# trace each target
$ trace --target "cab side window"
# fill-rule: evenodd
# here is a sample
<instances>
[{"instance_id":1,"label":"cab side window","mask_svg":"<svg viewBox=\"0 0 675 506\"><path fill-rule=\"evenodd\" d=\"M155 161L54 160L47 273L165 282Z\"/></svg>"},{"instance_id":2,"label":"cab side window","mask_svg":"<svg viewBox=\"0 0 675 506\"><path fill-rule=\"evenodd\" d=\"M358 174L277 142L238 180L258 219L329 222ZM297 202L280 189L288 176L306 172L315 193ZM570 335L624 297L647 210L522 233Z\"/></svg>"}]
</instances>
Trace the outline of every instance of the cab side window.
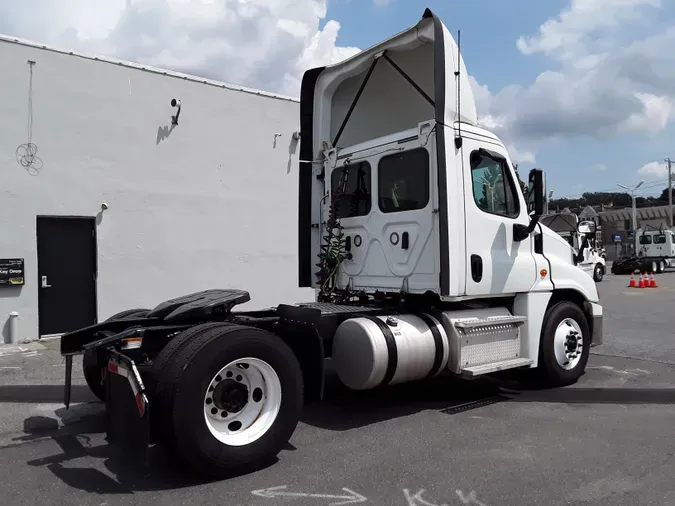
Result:
<instances>
[{"instance_id":1,"label":"cab side window","mask_svg":"<svg viewBox=\"0 0 675 506\"><path fill-rule=\"evenodd\" d=\"M666 242L666 238L665 234L659 234L654 236L654 244L665 244Z\"/></svg>"},{"instance_id":2,"label":"cab side window","mask_svg":"<svg viewBox=\"0 0 675 506\"><path fill-rule=\"evenodd\" d=\"M515 183L503 159L496 157L492 157L483 151L477 151L472 154L470 159L472 180L473 194L476 205L485 212L506 217L518 217L520 209Z\"/></svg>"},{"instance_id":3,"label":"cab side window","mask_svg":"<svg viewBox=\"0 0 675 506\"><path fill-rule=\"evenodd\" d=\"M339 190L340 184L344 177L344 192L337 194L334 198L334 206L336 217L341 218L346 218L364 216L370 213L371 207L371 166L366 162L359 162L347 166L334 169L331 173L331 192L335 192Z\"/></svg>"},{"instance_id":4,"label":"cab side window","mask_svg":"<svg viewBox=\"0 0 675 506\"><path fill-rule=\"evenodd\" d=\"M652 244L652 240L651 236L647 235L641 235L639 239L640 244L645 245L647 245Z\"/></svg>"},{"instance_id":5,"label":"cab side window","mask_svg":"<svg viewBox=\"0 0 675 506\"><path fill-rule=\"evenodd\" d=\"M378 166L378 194L379 208L382 213L389 213L418 210L423 209L428 205L430 198L429 169L429 154L425 149L419 148L399 153L385 156L380 159Z\"/></svg>"}]
</instances>

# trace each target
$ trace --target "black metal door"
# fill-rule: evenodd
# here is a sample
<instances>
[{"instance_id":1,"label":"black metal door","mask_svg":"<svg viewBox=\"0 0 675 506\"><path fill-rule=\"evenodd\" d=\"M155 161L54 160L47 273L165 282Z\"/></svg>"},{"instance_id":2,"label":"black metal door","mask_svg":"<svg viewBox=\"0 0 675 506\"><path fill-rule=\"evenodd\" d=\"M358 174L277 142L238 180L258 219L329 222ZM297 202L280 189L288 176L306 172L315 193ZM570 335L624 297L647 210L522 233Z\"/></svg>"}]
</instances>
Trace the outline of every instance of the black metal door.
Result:
<instances>
[{"instance_id":1,"label":"black metal door","mask_svg":"<svg viewBox=\"0 0 675 506\"><path fill-rule=\"evenodd\" d=\"M96 280L96 266L97 250L94 218L64 217L37 217L37 242L39 306L39 330L40 336L60 334L97 323Z\"/></svg>"}]
</instances>

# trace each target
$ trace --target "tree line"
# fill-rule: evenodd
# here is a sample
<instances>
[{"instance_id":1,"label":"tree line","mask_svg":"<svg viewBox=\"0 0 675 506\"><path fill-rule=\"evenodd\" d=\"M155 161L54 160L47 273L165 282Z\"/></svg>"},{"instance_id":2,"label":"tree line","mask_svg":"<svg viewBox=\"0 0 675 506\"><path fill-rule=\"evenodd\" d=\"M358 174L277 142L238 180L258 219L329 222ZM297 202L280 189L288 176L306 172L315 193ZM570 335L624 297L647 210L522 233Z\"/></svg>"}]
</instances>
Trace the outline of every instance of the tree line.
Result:
<instances>
[{"instance_id":1,"label":"tree line","mask_svg":"<svg viewBox=\"0 0 675 506\"><path fill-rule=\"evenodd\" d=\"M567 198L551 199L549 202L549 209L553 210L558 209L571 208L582 208L589 205L594 206L604 205L619 208L632 206L632 201L630 193L620 192L584 192L580 198ZM668 204L668 191L666 187L662 192L660 196L656 197L651 196L645 197L640 196L636 197L636 207L640 208L643 207L662 206Z\"/></svg>"},{"instance_id":2,"label":"tree line","mask_svg":"<svg viewBox=\"0 0 675 506\"><path fill-rule=\"evenodd\" d=\"M554 198L549 201L549 210L554 211L557 209L561 211L565 208L570 209L604 205L619 208L632 206L632 199L630 193L620 192L585 192L578 198ZM664 188L661 194L657 197L650 196L646 197L638 196L636 199L636 208L668 205L668 189ZM527 188L527 184L523 181L518 170L518 165L514 164L518 181L523 191L526 192Z\"/></svg>"}]
</instances>

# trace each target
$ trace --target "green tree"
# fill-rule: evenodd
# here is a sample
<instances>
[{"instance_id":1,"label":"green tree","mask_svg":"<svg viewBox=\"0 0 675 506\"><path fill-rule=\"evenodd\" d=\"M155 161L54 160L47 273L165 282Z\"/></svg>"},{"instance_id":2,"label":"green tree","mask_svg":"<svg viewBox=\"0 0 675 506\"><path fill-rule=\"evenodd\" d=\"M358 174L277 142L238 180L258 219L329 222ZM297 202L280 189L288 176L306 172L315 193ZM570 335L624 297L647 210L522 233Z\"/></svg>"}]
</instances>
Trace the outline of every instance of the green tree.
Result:
<instances>
[{"instance_id":1,"label":"green tree","mask_svg":"<svg viewBox=\"0 0 675 506\"><path fill-rule=\"evenodd\" d=\"M568 208L572 209L584 207L588 205L593 206L598 206L602 205L620 208L629 207L632 205L632 199L629 193L615 192L586 192L577 198L564 198L554 199L549 202L551 210ZM661 206L667 204L667 189L665 189L659 197L647 196L649 197L636 197L636 207L642 207Z\"/></svg>"},{"instance_id":2,"label":"green tree","mask_svg":"<svg viewBox=\"0 0 675 506\"><path fill-rule=\"evenodd\" d=\"M514 168L516 173L517 180L520 186L522 192L524 196L527 196L527 192L528 186L521 178L520 174L518 170L519 166L518 164L514 164Z\"/></svg>"}]
</instances>

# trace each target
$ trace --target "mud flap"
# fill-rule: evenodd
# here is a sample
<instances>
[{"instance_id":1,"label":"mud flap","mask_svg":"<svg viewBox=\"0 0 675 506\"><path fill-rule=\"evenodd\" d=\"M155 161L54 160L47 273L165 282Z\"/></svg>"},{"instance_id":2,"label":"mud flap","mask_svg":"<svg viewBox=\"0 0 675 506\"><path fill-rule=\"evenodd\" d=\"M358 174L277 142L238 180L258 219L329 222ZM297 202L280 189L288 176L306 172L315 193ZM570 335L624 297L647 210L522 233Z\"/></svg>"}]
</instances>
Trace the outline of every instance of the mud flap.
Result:
<instances>
[{"instance_id":1,"label":"mud flap","mask_svg":"<svg viewBox=\"0 0 675 506\"><path fill-rule=\"evenodd\" d=\"M73 356L68 354L65 358L65 372L64 395L64 402L66 409L70 409L69 408L71 397L72 373L72 364Z\"/></svg>"},{"instance_id":2,"label":"mud flap","mask_svg":"<svg viewBox=\"0 0 675 506\"><path fill-rule=\"evenodd\" d=\"M106 391L107 441L112 444L117 444L136 456L147 466L149 462L150 430L150 408L144 386L138 370L133 360L116 351L110 351L105 379Z\"/></svg>"}]
</instances>

